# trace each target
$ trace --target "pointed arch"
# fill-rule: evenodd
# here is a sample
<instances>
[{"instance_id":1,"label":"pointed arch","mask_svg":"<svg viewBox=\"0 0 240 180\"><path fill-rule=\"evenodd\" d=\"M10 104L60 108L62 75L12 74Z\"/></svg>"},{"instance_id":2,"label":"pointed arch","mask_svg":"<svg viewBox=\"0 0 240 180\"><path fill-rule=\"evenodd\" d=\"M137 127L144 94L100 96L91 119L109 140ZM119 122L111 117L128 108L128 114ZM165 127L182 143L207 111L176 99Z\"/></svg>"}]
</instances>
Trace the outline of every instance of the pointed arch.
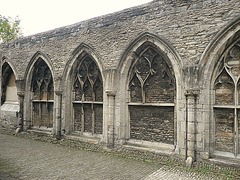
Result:
<instances>
[{"instance_id":1,"label":"pointed arch","mask_svg":"<svg viewBox=\"0 0 240 180\"><path fill-rule=\"evenodd\" d=\"M61 84L64 85L64 84L69 77L68 77L73 66L76 61L76 60L79 56L80 58L85 56L87 55L91 57L96 63L100 70L100 72L103 72L103 65L99 55L95 52L93 48L92 48L88 45L84 43L81 43L77 48L73 50L69 59L66 64L65 69L64 68Z\"/></svg>"},{"instance_id":2,"label":"pointed arch","mask_svg":"<svg viewBox=\"0 0 240 180\"><path fill-rule=\"evenodd\" d=\"M120 80L121 88L119 88L119 98L124 100L120 102L119 120L121 125L127 127L125 132L119 131L125 133L120 135L126 139L134 139L153 142L153 146L167 147L170 151L177 147L177 116L181 114L177 110L177 104L181 101L181 97L183 97L183 93L177 89L183 86L182 79L182 62L180 57L177 52L169 42L165 39L152 33L145 32L132 41L126 49L121 58L120 62L117 67L120 75ZM162 121L160 114L165 111L169 116L163 118L170 118L169 124L167 123L160 127L157 125L151 130L156 131L156 136L152 136L148 133L149 137L142 135L146 132L140 133L133 131L141 129L146 129L143 124L153 122ZM169 89L174 96L167 103L165 95L160 97L158 93L163 94L163 91L168 92ZM170 81L173 81L173 92L170 87L162 87L166 84L169 84L166 79L162 78L162 76L166 75ZM168 131L171 135L169 136L162 131L165 128L169 128ZM131 83L137 90L137 91L132 94ZM138 69L138 64L143 67L143 71ZM142 125L133 123L142 121ZM148 84L153 84L153 87L148 87ZM155 84L154 83L158 78L159 82ZM141 86L141 88L137 88L137 84ZM141 92L139 96L135 94ZM150 121L150 117L154 117ZM148 122L143 122L148 119ZM163 71L159 70L162 68Z\"/></svg>"},{"instance_id":3,"label":"pointed arch","mask_svg":"<svg viewBox=\"0 0 240 180\"><path fill-rule=\"evenodd\" d=\"M26 125L27 128L44 128L49 129L51 132L55 125L53 121L54 117L54 87L55 89L54 80L54 76L53 67L49 57L45 54L39 51L34 54L29 63L26 69L25 76L24 76L26 80L26 84L25 88L26 92L25 100L27 107L32 107L24 110L26 119L29 119Z\"/></svg>"},{"instance_id":4,"label":"pointed arch","mask_svg":"<svg viewBox=\"0 0 240 180\"><path fill-rule=\"evenodd\" d=\"M11 68L16 78L16 80L19 80L19 75L15 66L6 56L3 56L1 64L1 66L2 68L4 64L7 63Z\"/></svg>"},{"instance_id":5,"label":"pointed arch","mask_svg":"<svg viewBox=\"0 0 240 180\"><path fill-rule=\"evenodd\" d=\"M6 102L11 103L18 103L17 91L16 82L16 70L14 66L9 62L8 61L6 57L3 57L2 64L1 69L2 67L1 73L2 71L1 78L2 76L1 81L1 105Z\"/></svg>"},{"instance_id":6,"label":"pointed arch","mask_svg":"<svg viewBox=\"0 0 240 180\"><path fill-rule=\"evenodd\" d=\"M102 72L103 71L103 67L99 57L89 45L82 43L73 51L69 60L64 70L62 81L62 87L65 87L64 92L65 93L64 100L66 102L64 107L65 117L74 117L72 118L65 118L63 125L67 132L74 132L81 135L86 133L94 135L101 135L103 131L103 88L104 80Z\"/></svg>"},{"instance_id":7,"label":"pointed arch","mask_svg":"<svg viewBox=\"0 0 240 180\"><path fill-rule=\"evenodd\" d=\"M240 152L239 135L240 130L238 121L239 117L238 101L239 91L238 78L239 80L240 55L236 52L240 52L240 16L230 22L214 37L206 48L199 63L199 67L200 86L204 87L200 96L205 100L203 104L205 114L204 117L205 130L211 132L207 135L205 135L204 139L206 149L211 157L215 155L220 156L225 156L234 158L237 157Z\"/></svg>"},{"instance_id":8,"label":"pointed arch","mask_svg":"<svg viewBox=\"0 0 240 180\"><path fill-rule=\"evenodd\" d=\"M37 51L32 57L29 62L27 67L26 68L24 76L24 80L25 78L27 82L29 78L29 76L30 74L33 69L34 64L36 63L39 58L40 58L46 63L50 70L52 74L52 75L54 79L54 75L53 66L50 60L50 57L44 53L40 51Z\"/></svg>"},{"instance_id":9,"label":"pointed arch","mask_svg":"<svg viewBox=\"0 0 240 180\"><path fill-rule=\"evenodd\" d=\"M121 71L124 69L124 63L125 65L127 60L128 62L130 57L131 58L132 54L134 57L134 53L143 43L148 42L149 42L156 46L160 52L161 51L165 56L168 56L170 60L174 67L174 70L177 72L181 73L180 71L182 68L182 61L179 55L169 41L162 37L161 37L149 32L145 32L140 35L134 40L130 43L122 55L118 65L117 68L120 72Z\"/></svg>"},{"instance_id":10,"label":"pointed arch","mask_svg":"<svg viewBox=\"0 0 240 180\"><path fill-rule=\"evenodd\" d=\"M207 77L212 77L212 73L218 60L224 52L227 47L234 43L234 41L240 37L240 16L231 21L220 31L216 34L216 35L210 42L204 51L199 62L199 66L200 82L204 83L205 82L201 80ZM203 84L204 85L210 86L209 85L209 84ZM209 83L209 81L204 81L207 83Z\"/></svg>"}]
</instances>

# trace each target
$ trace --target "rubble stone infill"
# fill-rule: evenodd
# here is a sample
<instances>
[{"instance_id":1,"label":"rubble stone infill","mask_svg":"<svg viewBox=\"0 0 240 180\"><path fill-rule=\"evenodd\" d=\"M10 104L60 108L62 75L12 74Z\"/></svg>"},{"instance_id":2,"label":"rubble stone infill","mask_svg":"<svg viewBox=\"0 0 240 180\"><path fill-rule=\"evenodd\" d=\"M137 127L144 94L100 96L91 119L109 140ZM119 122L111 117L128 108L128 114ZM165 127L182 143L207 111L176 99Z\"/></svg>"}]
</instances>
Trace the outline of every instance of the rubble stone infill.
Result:
<instances>
[{"instance_id":1,"label":"rubble stone infill","mask_svg":"<svg viewBox=\"0 0 240 180\"><path fill-rule=\"evenodd\" d=\"M217 171L209 166L203 165L191 169L185 168L183 161L177 159L145 152L135 151L127 149L116 150L107 151L95 145L66 140L57 140L53 138L23 132L15 136L9 132L1 130L0 139L1 144L0 151L0 179L56 179L145 179L143 180L152 179L218 179L222 178L224 179L231 178L235 179L240 177L237 171L225 170L224 169Z\"/></svg>"}]
</instances>

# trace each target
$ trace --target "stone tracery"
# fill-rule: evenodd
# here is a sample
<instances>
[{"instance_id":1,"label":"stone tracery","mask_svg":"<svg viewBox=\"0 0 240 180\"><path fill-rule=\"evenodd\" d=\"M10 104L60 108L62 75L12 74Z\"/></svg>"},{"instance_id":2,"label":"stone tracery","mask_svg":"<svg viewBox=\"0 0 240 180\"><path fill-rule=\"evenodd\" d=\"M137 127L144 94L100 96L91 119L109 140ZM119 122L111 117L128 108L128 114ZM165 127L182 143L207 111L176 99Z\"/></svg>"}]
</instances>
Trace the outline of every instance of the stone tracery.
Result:
<instances>
[{"instance_id":1,"label":"stone tracery","mask_svg":"<svg viewBox=\"0 0 240 180\"><path fill-rule=\"evenodd\" d=\"M239 98L240 86L239 88L240 70L240 41L228 49L223 56L219 65L214 85L215 93L215 103L214 107L215 117L215 151L221 151L233 153L235 157L239 154L239 120L240 118L239 113L240 109L239 104L240 103Z\"/></svg>"},{"instance_id":2,"label":"stone tracery","mask_svg":"<svg viewBox=\"0 0 240 180\"><path fill-rule=\"evenodd\" d=\"M174 112L175 90L175 79L172 67L168 64L170 64L154 47L148 46L140 52L137 57L133 62L130 72L129 85L130 97L129 108L130 114L131 138L135 139L151 141L156 142L162 142L170 144L174 144Z\"/></svg>"},{"instance_id":3,"label":"stone tracery","mask_svg":"<svg viewBox=\"0 0 240 180\"><path fill-rule=\"evenodd\" d=\"M103 92L103 88L101 75L99 69L97 65L91 57L87 56L81 60L78 65L75 71L75 74L73 87L74 99L73 103L74 111L74 130L77 131L94 133L101 134L102 132L102 110Z\"/></svg>"},{"instance_id":4,"label":"stone tracery","mask_svg":"<svg viewBox=\"0 0 240 180\"><path fill-rule=\"evenodd\" d=\"M33 74L34 72L32 79L32 92L33 90L32 105L33 112L32 119L32 126L39 127L43 126L44 127L52 128L53 126L53 107L54 93L53 80L51 72L49 68L45 62L40 58L39 58L35 64Z\"/></svg>"}]
</instances>

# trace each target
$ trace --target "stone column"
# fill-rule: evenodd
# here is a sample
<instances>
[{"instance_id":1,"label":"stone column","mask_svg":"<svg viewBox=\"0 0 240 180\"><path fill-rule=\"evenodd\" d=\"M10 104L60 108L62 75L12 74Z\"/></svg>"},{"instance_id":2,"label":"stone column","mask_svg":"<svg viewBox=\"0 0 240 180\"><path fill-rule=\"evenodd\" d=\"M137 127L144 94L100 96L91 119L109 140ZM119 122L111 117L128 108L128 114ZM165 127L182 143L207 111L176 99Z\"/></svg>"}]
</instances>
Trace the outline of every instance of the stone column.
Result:
<instances>
[{"instance_id":1,"label":"stone column","mask_svg":"<svg viewBox=\"0 0 240 180\"><path fill-rule=\"evenodd\" d=\"M24 101L25 89L24 91L25 87L25 81L23 80L16 80L17 93L19 101L19 113L18 118L19 126L16 131L17 133L24 130L24 114L23 116L24 112Z\"/></svg>"},{"instance_id":2,"label":"stone column","mask_svg":"<svg viewBox=\"0 0 240 180\"><path fill-rule=\"evenodd\" d=\"M103 104L104 108L103 127L104 127L103 132L103 136L104 142L107 148L109 148L113 147L115 142L114 141L116 137L115 136L116 132L115 121L115 100L116 94L115 83L117 82L116 77L116 70L110 69L108 69L103 72L105 79L104 88L105 90Z\"/></svg>"},{"instance_id":3,"label":"stone column","mask_svg":"<svg viewBox=\"0 0 240 180\"><path fill-rule=\"evenodd\" d=\"M57 140L61 139L61 131L62 115L62 91L60 90L56 90L55 92L56 96L55 100L54 104L55 102L55 116L56 128L55 135L56 139L59 139Z\"/></svg>"},{"instance_id":4,"label":"stone column","mask_svg":"<svg viewBox=\"0 0 240 180\"><path fill-rule=\"evenodd\" d=\"M192 162L196 160L196 122L197 120L196 113L197 97L199 93L199 90L191 89L187 90L186 90L185 94L186 98L186 157L188 162L186 163L192 164Z\"/></svg>"},{"instance_id":5,"label":"stone column","mask_svg":"<svg viewBox=\"0 0 240 180\"><path fill-rule=\"evenodd\" d=\"M115 101L116 91L110 90L106 90L106 92L108 100L107 114L108 118L106 119L108 119L107 124L107 147L113 147L114 145L114 140L115 136L114 138L115 131L114 133L115 125Z\"/></svg>"}]
</instances>

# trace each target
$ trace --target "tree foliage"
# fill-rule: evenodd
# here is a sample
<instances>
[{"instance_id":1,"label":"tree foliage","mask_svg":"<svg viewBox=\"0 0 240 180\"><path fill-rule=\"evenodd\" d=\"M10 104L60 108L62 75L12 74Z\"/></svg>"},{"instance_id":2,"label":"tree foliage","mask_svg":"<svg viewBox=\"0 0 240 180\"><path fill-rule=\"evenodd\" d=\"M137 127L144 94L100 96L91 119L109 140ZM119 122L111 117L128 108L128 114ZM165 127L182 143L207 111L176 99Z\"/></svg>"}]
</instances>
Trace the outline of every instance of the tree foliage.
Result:
<instances>
[{"instance_id":1,"label":"tree foliage","mask_svg":"<svg viewBox=\"0 0 240 180\"><path fill-rule=\"evenodd\" d=\"M10 17L7 18L7 17L0 15L0 43L3 42L7 42L18 38L22 36L21 28L19 27L21 19L20 21L18 18L17 16L15 19L13 19Z\"/></svg>"}]
</instances>

